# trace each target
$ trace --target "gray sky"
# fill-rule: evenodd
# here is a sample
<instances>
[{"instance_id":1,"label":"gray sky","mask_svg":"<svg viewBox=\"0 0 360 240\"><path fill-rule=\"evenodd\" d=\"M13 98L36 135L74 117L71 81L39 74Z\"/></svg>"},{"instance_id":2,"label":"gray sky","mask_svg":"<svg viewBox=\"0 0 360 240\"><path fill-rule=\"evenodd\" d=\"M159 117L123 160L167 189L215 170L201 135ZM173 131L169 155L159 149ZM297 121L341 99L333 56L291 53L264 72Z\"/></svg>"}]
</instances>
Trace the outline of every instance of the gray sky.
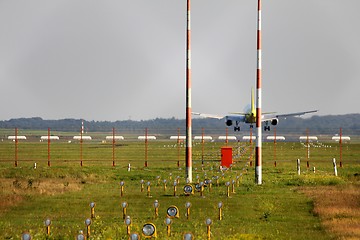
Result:
<instances>
[{"instance_id":1,"label":"gray sky","mask_svg":"<svg viewBox=\"0 0 360 240\"><path fill-rule=\"evenodd\" d=\"M186 0L0 0L0 81L1 87L0 102L0 120L22 117L41 117L45 119L82 118L89 120L135 120L172 117L185 118L185 54ZM360 7L360 0L263 0L262 12L263 56L263 111L276 111L280 113L320 109L319 115L359 113L360 65L360 15L357 11ZM191 18L192 36L192 111L219 114L243 110L250 100L251 87L255 88L256 68L256 36L257 0L192 0Z\"/></svg>"}]
</instances>

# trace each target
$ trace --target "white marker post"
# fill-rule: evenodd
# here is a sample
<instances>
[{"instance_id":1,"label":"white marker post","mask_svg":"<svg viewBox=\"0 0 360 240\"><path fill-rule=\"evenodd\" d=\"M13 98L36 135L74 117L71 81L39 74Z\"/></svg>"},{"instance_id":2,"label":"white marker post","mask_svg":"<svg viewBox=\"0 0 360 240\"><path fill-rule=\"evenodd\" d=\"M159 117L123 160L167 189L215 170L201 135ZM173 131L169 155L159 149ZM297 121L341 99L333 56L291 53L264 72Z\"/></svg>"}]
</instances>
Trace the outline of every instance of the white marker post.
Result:
<instances>
[{"instance_id":1,"label":"white marker post","mask_svg":"<svg viewBox=\"0 0 360 240\"><path fill-rule=\"evenodd\" d=\"M336 176L338 176L337 171L336 160L334 157L333 160L334 174Z\"/></svg>"},{"instance_id":2,"label":"white marker post","mask_svg":"<svg viewBox=\"0 0 360 240\"><path fill-rule=\"evenodd\" d=\"M300 167L300 159L297 159L297 173L299 176L301 172Z\"/></svg>"}]
</instances>

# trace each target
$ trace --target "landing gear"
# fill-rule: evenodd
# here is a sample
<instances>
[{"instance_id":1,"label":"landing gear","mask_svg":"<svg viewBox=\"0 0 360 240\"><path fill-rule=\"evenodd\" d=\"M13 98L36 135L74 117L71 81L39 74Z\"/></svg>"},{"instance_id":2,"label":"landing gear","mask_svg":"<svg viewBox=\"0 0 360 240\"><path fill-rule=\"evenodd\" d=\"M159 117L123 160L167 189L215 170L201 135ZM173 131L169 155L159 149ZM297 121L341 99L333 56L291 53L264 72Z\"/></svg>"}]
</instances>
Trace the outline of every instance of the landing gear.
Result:
<instances>
[{"instance_id":1,"label":"landing gear","mask_svg":"<svg viewBox=\"0 0 360 240\"><path fill-rule=\"evenodd\" d=\"M236 121L236 123L234 127L234 131L240 131L239 121Z\"/></svg>"},{"instance_id":2,"label":"landing gear","mask_svg":"<svg viewBox=\"0 0 360 240\"><path fill-rule=\"evenodd\" d=\"M270 131L270 126L264 126L264 131Z\"/></svg>"}]
</instances>

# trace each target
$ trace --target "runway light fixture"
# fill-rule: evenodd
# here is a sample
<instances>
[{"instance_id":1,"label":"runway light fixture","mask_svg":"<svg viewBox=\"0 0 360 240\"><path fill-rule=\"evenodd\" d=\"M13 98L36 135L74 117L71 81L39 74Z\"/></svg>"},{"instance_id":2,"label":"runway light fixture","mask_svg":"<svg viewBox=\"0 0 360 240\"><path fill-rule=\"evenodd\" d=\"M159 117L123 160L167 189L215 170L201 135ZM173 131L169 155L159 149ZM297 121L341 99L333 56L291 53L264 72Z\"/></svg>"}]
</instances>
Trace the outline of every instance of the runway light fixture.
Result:
<instances>
[{"instance_id":1,"label":"runway light fixture","mask_svg":"<svg viewBox=\"0 0 360 240\"><path fill-rule=\"evenodd\" d=\"M129 240L140 240L140 235L137 233L131 233L129 237Z\"/></svg>"},{"instance_id":2,"label":"runway light fixture","mask_svg":"<svg viewBox=\"0 0 360 240\"><path fill-rule=\"evenodd\" d=\"M192 233L188 232L189 233L184 233L183 236L183 240L193 240L194 239L194 235Z\"/></svg>"},{"instance_id":3,"label":"runway light fixture","mask_svg":"<svg viewBox=\"0 0 360 240\"><path fill-rule=\"evenodd\" d=\"M91 219L89 219L89 218L85 220L85 224L87 228L87 238L91 237L90 236L90 226L92 222Z\"/></svg>"},{"instance_id":4,"label":"runway light fixture","mask_svg":"<svg viewBox=\"0 0 360 240\"><path fill-rule=\"evenodd\" d=\"M85 235L84 235L82 230L81 229L76 237L76 240L85 240L86 239Z\"/></svg>"},{"instance_id":5,"label":"runway light fixture","mask_svg":"<svg viewBox=\"0 0 360 240\"><path fill-rule=\"evenodd\" d=\"M91 212L91 217L92 219L95 218L95 204L96 206L95 202L91 202L90 204Z\"/></svg>"},{"instance_id":6,"label":"runway light fixture","mask_svg":"<svg viewBox=\"0 0 360 240\"><path fill-rule=\"evenodd\" d=\"M151 197L150 192L150 188L151 184L148 180L147 185L147 197Z\"/></svg>"},{"instance_id":7,"label":"runway light fixture","mask_svg":"<svg viewBox=\"0 0 360 240\"><path fill-rule=\"evenodd\" d=\"M229 181L225 183L225 184L227 188L227 197L231 196L230 195L230 190L229 185L230 187L230 182Z\"/></svg>"},{"instance_id":8,"label":"runway light fixture","mask_svg":"<svg viewBox=\"0 0 360 240\"><path fill-rule=\"evenodd\" d=\"M44 222L44 223L46 227L46 234L49 235L50 235L50 230L51 220L50 219L46 219Z\"/></svg>"},{"instance_id":9,"label":"runway light fixture","mask_svg":"<svg viewBox=\"0 0 360 240\"><path fill-rule=\"evenodd\" d=\"M219 220L222 220L222 211L223 203L221 202L218 203L219 215Z\"/></svg>"},{"instance_id":10,"label":"runway light fixture","mask_svg":"<svg viewBox=\"0 0 360 240\"><path fill-rule=\"evenodd\" d=\"M165 219L165 223L167 227L167 236L170 237L171 235L171 226L172 222L171 218L167 217Z\"/></svg>"},{"instance_id":11,"label":"runway light fixture","mask_svg":"<svg viewBox=\"0 0 360 240\"><path fill-rule=\"evenodd\" d=\"M124 222L127 227L127 233L130 237L130 232L131 220L130 216L126 216L126 217L124 221Z\"/></svg>"},{"instance_id":12,"label":"runway light fixture","mask_svg":"<svg viewBox=\"0 0 360 240\"><path fill-rule=\"evenodd\" d=\"M203 195L204 189L204 182L200 182L200 196L203 197L204 193Z\"/></svg>"},{"instance_id":13,"label":"runway light fixture","mask_svg":"<svg viewBox=\"0 0 360 240\"><path fill-rule=\"evenodd\" d=\"M232 193L235 193L235 180L232 180Z\"/></svg>"},{"instance_id":14,"label":"runway light fixture","mask_svg":"<svg viewBox=\"0 0 360 240\"><path fill-rule=\"evenodd\" d=\"M192 193L193 195L193 186L189 184L188 184L184 186L184 194L187 196L191 195Z\"/></svg>"},{"instance_id":15,"label":"runway light fixture","mask_svg":"<svg viewBox=\"0 0 360 240\"><path fill-rule=\"evenodd\" d=\"M153 204L155 211L155 218L157 218L159 214L158 215L159 209L158 211L160 204L158 201L159 200L155 200Z\"/></svg>"},{"instance_id":16,"label":"runway light fixture","mask_svg":"<svg viewBox=\"0 0 360 240\"><path fill-rule=\"evenodd\" d=\"M216 185L219 186L219 176L215 176L212 178L216 181Z\"/></svg>"},{"instance_id":17,"label":"runway light fixture","mask_svg":"<svg viewBox=\"0 0 360 240\"><path fill-rule=\"evenodd\" d=\"M174 188L174 191L173 196L176 196L177 185L177 181L175 180L173 184Z\"/></svg>"},{"instance_id":18,"label":"runway light fixture","mask_svg":"<svg viewBox=\"0 0 360 240\"><path fill-rule=\"evenodd\" d=\"M124 181L122 181L120 182L121 190L121 197L123 197L124 193L124 185L125 185Z\"/></svg>"},{"instance_id":19,"label":"runway light fixture","mask_svg":"<svg viewBox=\"0 0 360 240\"><path fill-rule=\"evenodd\" d=\"M21 239L24 240L31 240L32 239L30 233L25 232L24 234L23 232Z\"/></svg>"},{"instance_id":20,"label":"runway light fixture","mask_svg":"<svg viewBox=\"0 0 360 240\"><path fill-rule=\"evenodd\" d=\"M152 223L146 223L144 226L143 224L142 233L145 238L154 238L152 237L156 238L157 236L156 230L156 226Z\"/></svg>"},{"instance_id":21,"label":"runway light fixture","mask_svg":"<svg viewBox=\"0 0 360 240\"><path fill-rule=\"evenodd\" d=\"M211 231L210 227L212 223L212 220L209 218L208 217L205 221L205 223L207 226L207 239L210 239L211 237Z\"/></svg>"},{"instance_id":22,"label":"runway light fixture","mask_svg":"<svg viewBox=\"0 0 360 240\"><path fill-rule=\"evenodd\" d=\"M167 217L172 218L179 218L179 211L177 207L173 205L171 206L167 209Z\"/></svg>"},{"instance_id":23,"label":"runway light fixture","mask_svg":"<svg viewBox=\"0 0 360 240\"><path fill-rule=\"evenodd\" d=\"M121 207L122 205L123 213L123 219L125 219L127 210L128 204L127 202L122 202Z\"/></svg>"},{"instance_id":24,"label":"runway light fixture","mask_svg":"<svg viewBox=\"0 0 360 240\"><path fill-rule=\"evenodd\" d=\"M164 191L166 191L167 184L167 180L165 178L163 181L164 186L163 184L164 188Z\"/></svg>"},{"instance_id":25,"label":"runway light fixture","mask_svg":"<svg viewBox=\"0 0 360 240\"><path fill-rule=\"evenodd\" d=\"M141 192L143 192L144 188L144 180L142 180L140 181L141 187Z\"/></svg>"},{"instance_id":26,"label":"runway light fixture","mask_svg":"<svg viewBox=\"0 0 360 240\"><path fill-rule=\"evenodd\" d=\"M191 203L190 202L186 202L185 204L186 212L187 219L191 218L190 217L190 211Z\"/></svg>"},{"instance_id":27,"label":"runway light fixture","mask_svg":"<svg viewBox=\"0 0 360 240\"><path fill-rule=\"evenodd\" d=\"M161 185L160 184L160 176L156 176L157 186Z\"/></svg>"},{"instance_id":28,"label":"runway light fixture","mask_svg":"<svg viewBox=\"0 0 360 240\"><path fill-rule=\"evenodd\" d=\"M200 193L201 189L200 183L196 183L195 185L195 189L198 193L199 191Z\"/></svg>"}]
</instances>

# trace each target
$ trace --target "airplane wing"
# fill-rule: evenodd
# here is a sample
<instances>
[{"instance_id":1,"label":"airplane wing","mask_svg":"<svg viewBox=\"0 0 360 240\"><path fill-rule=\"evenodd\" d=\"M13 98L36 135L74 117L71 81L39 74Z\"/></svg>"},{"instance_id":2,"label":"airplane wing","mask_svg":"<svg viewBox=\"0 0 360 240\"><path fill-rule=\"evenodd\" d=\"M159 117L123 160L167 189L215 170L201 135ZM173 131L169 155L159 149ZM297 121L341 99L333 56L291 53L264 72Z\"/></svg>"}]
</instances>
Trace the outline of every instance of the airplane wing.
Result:
<instances>
[{"instance_id":1,"label":"airplane wing","mask_svg":"<svg viewBox=\"0 0 360 240\"><path fill-rule=\"evenodd\" d=\"M198 116L206 118L221 119L223 119L225 116L210 114L202 113L192 112L192 114Z\"/></svg>"},{"instance_id":2,"label":"airplane wing","mask_svg":"<svg viewBox=\"0 0 360 240\"><path fill-rule=\"evenodd\" d=\"M276 115L276 117L285 117L294 116L298 116L305 115L305 114L318 112L318 110L313 110L311 111L298 112L294 113L282 114Z\"/></svg>"},{"instance_id":3,"label":"airplane wing","mask_svg":"<svg viewBox=\"0 0 360 240\"><path fill-rule=\"evenodd\" d=\"M310 111L298 112L293 113L281 114L272 114L264 113L262 116L262 122L270 121L276 119L280 118L284 118L292 116L298 116L305 115L305 114L318 112L318 110L314 110Z\"/></svg>"}]
</instances>

